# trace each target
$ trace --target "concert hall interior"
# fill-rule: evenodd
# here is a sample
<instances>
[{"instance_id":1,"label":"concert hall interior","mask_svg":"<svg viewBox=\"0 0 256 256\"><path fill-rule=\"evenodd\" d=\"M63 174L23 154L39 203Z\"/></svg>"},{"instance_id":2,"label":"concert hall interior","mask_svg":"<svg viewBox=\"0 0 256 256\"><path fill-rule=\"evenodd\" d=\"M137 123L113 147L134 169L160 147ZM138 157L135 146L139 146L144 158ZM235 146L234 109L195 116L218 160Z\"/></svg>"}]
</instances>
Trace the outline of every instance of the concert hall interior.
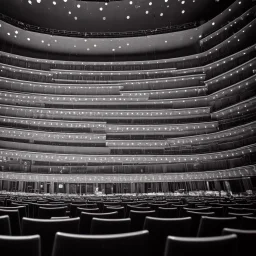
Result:
<instances>
[{"instance_id":1,"label":"concert hall interior","mask_svg":"<svg viewBox=\"0 0 256 256\"><path fill-rule=\"evenodd\" d=\"M249 248L255 250L253 243L256 237L256 35L256 0L27 0L0 0L0 255L14 256L21 250L28 256L92 255L175 256L191 254L211 256L233 254L237 256L244 255Z\"/></svg>"}]
</instances>

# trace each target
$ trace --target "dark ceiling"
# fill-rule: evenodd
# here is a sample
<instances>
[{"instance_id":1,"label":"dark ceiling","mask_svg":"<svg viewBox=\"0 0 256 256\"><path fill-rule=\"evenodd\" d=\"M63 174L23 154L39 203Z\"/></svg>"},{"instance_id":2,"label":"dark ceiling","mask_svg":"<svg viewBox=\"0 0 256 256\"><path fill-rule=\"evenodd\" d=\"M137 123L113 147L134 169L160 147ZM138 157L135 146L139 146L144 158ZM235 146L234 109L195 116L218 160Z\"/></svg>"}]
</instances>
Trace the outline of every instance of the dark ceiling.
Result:
<instances>
[{"instance_id":1,"label":"dark ceiling","mask_svg":"<svg viewBox=\"0 0 256 256\"><path fill-rule=\"evenodd\" d=\"M205 20L206 21L214 17L232 4L236 0L128 0L116 1L107 3L94 1L60 0L0 0L0 11L4 14L26 23L38 26L49 28L73 31L88 32L115 32L132 31L158 28L173 25L180 25L188 22Z\"/></svg>"}]
</instances>

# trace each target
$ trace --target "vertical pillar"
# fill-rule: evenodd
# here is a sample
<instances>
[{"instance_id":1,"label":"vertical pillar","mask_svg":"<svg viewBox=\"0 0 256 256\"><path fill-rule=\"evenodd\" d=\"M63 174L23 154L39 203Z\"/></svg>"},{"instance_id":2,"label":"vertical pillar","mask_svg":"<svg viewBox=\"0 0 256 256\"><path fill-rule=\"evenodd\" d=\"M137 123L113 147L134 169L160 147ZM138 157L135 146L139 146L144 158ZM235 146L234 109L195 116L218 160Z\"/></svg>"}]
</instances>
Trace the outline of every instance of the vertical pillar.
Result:
<instances>
[{"instance_id":1,"label":"vertical pillar","mask_svg":"<svg viewBox=\"0 0 256 256\"><path fill-rule=\"evenodd\" d=\"M69 183L67 183L66 185L65 183L66 193L67 194L69 194Z\"/></svg>"},{"instance_id":2,"label":"vertical pillar","mask_svg":"<svg viewBox=\"0 0 256 256\"><path fill-rule=\"evenodd\" d=\"M54 194L54 182L50 182L50 190L49 188L50 192L49 190L50 194Z\"/></svg>"},{"instance_id":3,"label":"vertical pillar","mask_svg":"<svg viewBox=\"0 0 256 256\"><path fill-rule=\"evenodd\" d=\"M206 187L208 191L210 190L209 181L206 181Z\"/></svg>"},{"instance_id":4,"label":"vertical pillar","mask_svg":"<svg viewBox=\"0 0 256 256\"><path fill-rule=\"evenodd\" d=\"M47 183L45 181L43 184L43 193L47 193Z\"/></svg>"},{"instance_id":5,"label":"vertical pillar","mask_svg":"<svg viewBox=\"0 0 256 256\"><path fill-rule=\"evenodd\" d=\"M228 193L232 194L231 187L229 181L226 180L224 181L225 187Z\"/></svg>"},{"instance_id":6,"label":"vertical pillar","mask_svg":"<svg viewBox=\"0 0 256 256\"><path fill-rule=\"evenodd\" d=\"M19 181L18 186L18 191L23 192L24 184L24 182L23 181Z\"/></svg>"}]
</instances>

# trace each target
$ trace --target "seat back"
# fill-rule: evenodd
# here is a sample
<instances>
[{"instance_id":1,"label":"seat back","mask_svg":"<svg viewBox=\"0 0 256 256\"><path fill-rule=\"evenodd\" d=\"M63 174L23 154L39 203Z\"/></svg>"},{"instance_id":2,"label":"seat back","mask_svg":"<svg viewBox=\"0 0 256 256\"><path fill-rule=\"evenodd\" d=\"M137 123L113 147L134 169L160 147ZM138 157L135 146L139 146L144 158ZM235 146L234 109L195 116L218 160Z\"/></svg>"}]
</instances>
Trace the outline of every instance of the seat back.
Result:
<instances>
[{"instance_id":1,"label":"seat back","mask_svg":"<svg viewBox=\"0 0 256 256\"><path fill-rule=\"evenodd\" d=\"M81 216L81 212L96 213L100 213L100 209L98 208L82 208L78 207L76 210L76 214L79 218Z\"/></svg>"},{"instance_id":2,"label":"seat back","mask_svg":"<svg viewBox=\"0 0 256 256\"><path fill-rule=\"evenodd\" d=\"M186 211L186 215L187 217L191 217L192 219L191 232L191 236L197 236L197 234L200 222L202 216L213 216L216 214L213 212L198 212Z\"/></svg>"},{"instance_id":3,"label":"seat back","mask_svg":"<svg viewBox=\"0 0 256 256\"><path fill-rule=\"evenodd\" d=\"M158 211L157 213L158 217L163 218L176 218L180 215L179 214L178 208L172 207L174 208L166 208L160 207L159 206Z\"/></svg>"},{"instance_id":4,"label":"seat back","mask_svg":"<svg viewBox=\"0 0 256 256\"><path fill-rule=\"evenodd\" d=\"M144 226L144 230L148 230L149 232L149 251L152 256L155 255L163 255L165 247L165 243L167 238L169 235L187 237L185 236L190 236L191 230L190 231L192 221L191 217L179 218L164 218L148 217L148 215L145 219Z\"/></svg>"},{"instance_id":5,"label":"seat back","mask_svg":"<svg viewBox=\"0 0 256 256\"><path fill-rule=\"evenodd\" d=\"M151 216L155 217L156 216L156 212L152 210L150 211L137 211L131 210L129 216L131 220L131 231L136 231L143 230L143 228L146 216Z\"/></svg>"},{"instance_id":6,"label":"seat back","mask_svg":"<svg viewBox=\"0 0 256 256\"><path fill-rule=\"evenodd\" d=\"M78 234L79 226L79 218L61 219L41 219L23 218L22 223L22 235L30 235L39 234L41 238L42 248L42 256L46 256L51 255L54 239L56 232L65 232L69 233Z\"/></svg>"},{"instance_id":7,"label":"seat back","mask_svg":"<svg viewBox=\"0 0 256 256\"><path fill-rule=\"evenodd\" d=\"M86 206L86 204L85 203L81 204L72 204L74 203L70 204L70 217L77 217L78 216L77 213L77 209L78 207L82 208Z\"/></svg>"},{"instance_id":8,"label":"seat back","mask_svg":"<svg viewBox=\"0 0 256 256\"><path fill-rule=\"evenodd\" d=\"M67 206L63 206L65 207L56 207L52 208L44 207L39 207L38 212L38 218L43 219L50 219L52 217L61 217L66 216Z\"/></svg>"},{"instance_id":9,"label":"seat back","mask_svg":"<svg viewBox=\"0 0 256 256\"><path fill-rule=\"evenodd\" d=\"M256 230L244 230L238 229L224 228L222 232L223 235L235 234L237 237L238 252L238 256L250 255L251 254L255 251L256 231Z\"/></svg>"},{"instance_id":10,"label":"seat back","mask_svg":"<svg viewBox=\"0 0 256 256\"><path fill-rule=\"evenodd\" d=\"M8 215L2 215L4 216L0 216L0 235L11 235L11 232L10 219Z\"/></svg>"},{"instance_id":11,"label":"seat back","mask_svg":"<svg viewBox=\"0 0 256 256\"><path fill-rule=\"evenodd\" d=\"M111 219L112 218L118 218L118 213L116 210L115 212L103 213L92 213L82 212L80 217L80 221L79 232L81 234L90 234L91 224L91 222L94 217L97 218Z\"/></svg>"},{"instance_id":12,"label":"seat back","mask_svg":"<svg viewBox=\"0 0 256 256\"><path fill-rule=\"evenodd\" d=\"M9 216L11 229L11 233L13 236L17 236L21 234L21 229L19 213L18 209L13 210L1 209L0 210L0 216L7 215Z\"/></svg>"},{"instance_id":13,"label":"seat back","mask_svg":"<svg viewBox=\"0 0 256 256\"><path fill-rule=\"evenodd\" d=\"M131 205L127 205L126 211L126 215L124 216L129 217L130 212L131 210L138 211L150 211L151 209L150 207L138 206Z\"/></svg>"},{"instance_id":14,"label":"seat back","mask_svg":"<svg viewBox=\"0 0 256 256\"><path fill-rule=\"evenodd\" d=\"M105 208L105 212L110 212L117 211L118 213L118 218L124 218L125 216L125 209L122 205L122 207L110 206L112 207L107 207Z\"/></svg>"},{"instance_id":15,"label":"seat back","mask_svg":"<svg viewBox=\"0 0 256 256\"><path fill-rule=\"evenodd\" d=\"M168 236L166 243L165 251L164 256L182 256L189 255L206 256L204 255L211 256L221 256L228 255L237 256L237 236L233 234L231 235L222 236L214 237L189 237L184 237Z\"/></svg>"},{"instance_id":16,"label":"seat back","mask_svg":"<svg viewBox=\"0 0 256 256\"><path fill-rule=\"evenodd\" d=\"M74 235L62 233L58 232L55 238L54 247L52 256L68 256L72 255L81 256L87 255L100 256L104 255L119 256L137 256L148 255L148 231L143 230L139 232L132 232L123 234L111 235Z\"/></svg>"},{"instance_id":17,"label":"seat back","mask_svg":"<svg viewBox=\"0 0 256 256\"><path fill-rule=\"evenodd\" d=\"M8 236L0 235L0 249L1 255L16 256L20 254L22 255L31 256L41 256L41 246L40 237L39 235L27 236Z\"/></svg>"},{"instance_id":18,"label":"seat back","mask_svg":"<svg viewBox=\"0 0 256 256\"><path fill-rule=\"evenodd\" d=\"M218 217L202 216L200 222L198 231L197 236L200 237L217 236L221 235L223 228L237 228L240 226L236 217Z\"/></svg>"},{"instance_id":19,"label":"seat back","mask_svg":"<svg viewBox=\"0 0 256 256\"><path fill-rule=\"evenodd\" d=\"M256 217L247 216L243 216L241 219L241 229L250 230L256 230Z\"/></svg>"},{"instance_id":20,"label":"seat back","mask_svg":"<svg viewBox=\"0 0 256 256\"><path fill-rule=\"evenodd\" d=\"M90 233L93 234L114 234L125 233L130 232L131 220L130 218L122 219L107 219L93 218L91 224L91 228Z\"/></svg>"},{"instance_id":21,"label":"seat back","mask_svg":"<svg viewBox=\"0 0 256 256\"><path fill-rule=\"evenodd\" d=\"M25 206L13 206L11 203L11 206L7 207L0 207L0 209L7 210L18 210L19 212L20 219L21 221L23 217L27 217L27 207Z\"/></svg>"}]
</instances>

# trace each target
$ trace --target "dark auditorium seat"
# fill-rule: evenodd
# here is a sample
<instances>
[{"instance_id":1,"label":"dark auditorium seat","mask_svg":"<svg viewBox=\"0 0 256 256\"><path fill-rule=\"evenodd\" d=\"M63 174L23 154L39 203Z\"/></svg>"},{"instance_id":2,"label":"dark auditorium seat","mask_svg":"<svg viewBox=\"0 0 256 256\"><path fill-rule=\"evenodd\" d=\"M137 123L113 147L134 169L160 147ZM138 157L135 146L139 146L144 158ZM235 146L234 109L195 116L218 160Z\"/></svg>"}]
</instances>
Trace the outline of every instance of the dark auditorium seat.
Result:
<instances>
[{"instance_id":1,"label":"dark auditorium seat","mask_svg":"<svg viewBox=\"0 0 256 256\"><path fill-rule=\"evenodd\" d=\"M61 217L66 216L67 207L65 206L63 207L59 207L49 208L43 207L39 207L38 212L38 218L43 219L50 219L52 217Z\"/></svg>"},{"instance_id":2,"label":"dark auditorium seat","mask_svg":"<svg viewBox=\"0 0 256 256\"><path fill-rule=\"evenodd\" d=\"M129 217L129 215L131 210L138 211L149 211L152 209L149 207L141 206L127 205L126 212L125 216L128 217Z\"/></svg>"},{"instance_id":3,"label":"dark auditorium seat","mask_svg":"<svg viewBox=\"0 0 256 256\"><path fill-rule=\"evenodd\" d=\"M19 212L20 219L21 221L23 217L27 217L27 210L26 206L12 206L8 207L0 207L0 209L7 210L18 210Z\"/></svg>"},{"instance_id":4,"label":"dark auditorium seat","mask_svg":"<svg viewBox=\"0 0 256 256\"><path fill-rule=\"evenodd\" d=\"M118 218L124 218L125 216L125 209L122 205L122 207L110 206L112 207L107 207L105 208L105 212L110 212L117 211L118 213Z\"/></svg>"},{"instance_id":5,"label":"dark auditorium seat","mask_svg":"<svg viewBox=\"0 0 256 256\"><path fill-rule=\"evenodd\" d=\"M82 212L95 213L100 213L100 209L98 208L83 208L77 207L76 212L76 216L79 217L80 217Z\"/></svg>"},{"instance_id":6,"label":"dark auditorium seat","mask_svg":"<svg viewBox=\"0 0 256 256\"><path fill-rule=\"evenodd\" d=\"M247 216L243 216L241 219L241 229L250 230L256 230L256 217Z\"/></svg>"},{"instance_id":7,"label":"dark auditorium seat","mask_svg":"<svg viewBox=\"0 0 256 256\"><path fill-rule=\"evenodd\" d=\"M160 207L159 206L158 211L157 213L158 217L163 218L177 218L179 214L178 210L179 209L174 207L172 208L166 208Z\"/></svg>"},{"instance_id":8,"label":"dark auditorium seat","mask_svg":"<svg viewBox=\"0 0 256 256\"><path fill-rule=\"evenodd\" d=\"M79 218L61 219L41 219L23 218L22 223L22 235L30 235L39 234L41 238L42 250L42 256L47 256L51 255L52 248L56 232L65 232L69 233L78 234L79 226Z\"/></svg>"},{"instance_id":9,"label":"dark auditorium seat","mask_svg":"<svg viewBox=\"0 0 256 256\"><path fill-rule=\"evenodd\" d=\"M39 235L23 236L8 236L0 235L0 255L3 256L15 256L19 255L34 256L41 256L41 244L40 237Z\"/></svg>"},{"instance_id":10,"label":"dark auditorium seat","mask_svg":"<svg viewBox=\"0 0 256 256\"><path fill-rule=\"evenodd\" d=\"M239 223L236 217L218 217L202 216L200 222L198 231L197 236L200 237L218 236L221 235L223 228L237 228L239 227Z\"/></svg>"},{"instance_id":11,"label":"dark auditorium seat","mask_svg":"<svg viewBox=\"0 0 256 256\"><path fill-rule=\"evenodd\" d=\"M253 255L255 252L256 233L256 230L245 230L228 228L224 228L222 232L223 235L227 235L234 234L238 237L237 238L238 256Z\"/></svg>"},{"instance_id":12,"label":"dark auditorium seat","mask_svg":"<svg viewBox=\"0 0 256 256\"><path fill-rule=\"evenodd\" d=\"M125 233L130 232L131 224L131 220L130 218L116 219L107 219L93 218L91 224L91 228L90 233L93 234L103 235L104 234L114 234Z\"/></svg>"},{"instance_id":13,"label":"dark auditorium seat","mask_svg":"<svg viewBox=\"0 0 256 256\"><path fill-rule=\"evenodd\" d=\"M166 240L169 235L176 236L186 237L190 236L191 230L190 230L192 222L192 221L191 217L179 218L162 218L150 217L146 217L145 219L144 226L144 230L148 230L149 232L149 247L150 255L154 256L155 255L159 255L159 256L163 255L165 247Z\"/></svg>"},{"instance_id":14,"label":"dark auditorium seat","mask_svg":"<svg viewBox=\"0 0 256 256\"><path fill-rule=\"evenodd\" d=\"M213 212L198 212L186 211L186 217L191 217L192 219L191 232L191 236L197 236L197 234L200 222L202 216L215 216L215 213Z\"/></svg>"},{"instance_id":15,"label":"dark auditorium seat","mask_svg":"<svg viewBox=\"0 0 256 256\"><path fill-rule=\"evenodd\" d=\"M11 235L11 232L10 219L8 215L2 215L4 216L0 216L0 235Z\"/></svg>"},{"instance_id":16,"label":"dark auditorium seat","mask_svg":"<svg viewBox=\"0 0 256 256\"><path fill-rule=\"evenodd\" d=\"M190 237L186 237L168 236L166 243L165 252L164 256L186 256L190 255L203 256L228 256L226 255L238 256L237 251L237 236L233 234L231 235L222 236L214 237L198 237L194 238Z\"/></svg>"},{"instance_id":17,"label":"dark auditorium seat","mask_svg":"<svg viewBox=\"0 0 256 256\"><path fill-rule=\"evenodd\" d=\"M149 216L155 217L156 216L156 212L152 210L150 211L139 211L131 210L129 216L131 220L131 231L136 231L143 230L143 228L145 220L146 217Z\"/></svg>"},{"instance_id":18,"label":"dark auditorium seat","mask_svg":"<svg viewBox=\"0 0 256 256\"><path fill-rule=\"evenodd\" d=\"M20 222L19 211L17 210L6 210L0 209L0 216L7 215L9 216L11 229L11 233L13 236L17 236L21 234L21 226Z\"/></svg>"},{"instance_id":19,"label":"dark auditorium seat","mask_svg":"<svg viewBox=\"0 0 256 256\"><path fill-rule=\"evenodd\" d=\"M72 203L71 205L70 203L70 217L75 217L79 216L77 214L77 208L80 207L82 208L86 206L86 204L84 203L77 204L76 202L76 204Z\"/></svg>"},{"instance_id":20,"label":"dark auditorium seat","mask_svg":"<svg viewBox=\"0 0 256 256\"><path fill-rule=\"evenodd\" d=\"M148 255L148 231L143 230L143 231L112 235L76 235L61 233L59 232L56 234L52 256L71 256L69 255L78 256L100 256L105 255L110 256L144 256Z\"/></svg>"},{"instance_id":21,"label":"dark auditorium seat","mask_svg":"<svg viewBox=\"0 0 256 256\"><path fill-rule=\"evenodd\" d=\"M118 218L118 213L116 210L115 212L103 213L92 213L82 212L80 216L80 220L79 231L80 234L90 234L91 224L91 222L94 217L96 218L100 218L109 219L114 218L112 219Z\"/></svg>"}]
</instances>

